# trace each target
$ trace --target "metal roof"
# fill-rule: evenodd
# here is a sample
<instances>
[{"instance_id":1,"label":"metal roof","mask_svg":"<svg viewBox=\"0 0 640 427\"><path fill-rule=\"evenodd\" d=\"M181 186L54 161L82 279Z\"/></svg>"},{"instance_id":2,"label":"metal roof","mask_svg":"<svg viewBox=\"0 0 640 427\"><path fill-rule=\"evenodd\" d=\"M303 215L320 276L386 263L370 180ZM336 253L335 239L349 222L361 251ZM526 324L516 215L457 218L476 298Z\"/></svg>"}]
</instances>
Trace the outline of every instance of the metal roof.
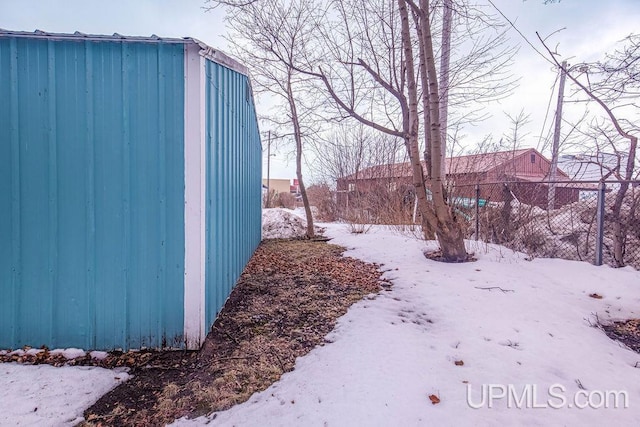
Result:
<instances>
[{"instance_id":1,"label":"metal roof","mask_svg":"<svg viewBox=\"0 0 640 427\"><path fill-rule=\"evenodd\" d=\"M485 153L448 157L445 160L446 175L476 174L489 172L511 162L528 153L536 153L543 159L548 162L548 160L533 148L527 148L514 150ZM410 162L400 163L373 166L360 170L356 179L369 179L392 178L410 177L412 174L412 168ZM340 179L352 180L356 178L356 174L351 174ZM570 178L559 168L558 173L563 177ZM547 174L535 175L535 178L539 180ZM424 161L421 162L424 168Z\"/></svg>"},{"instance_id":2,"label":"metal roof","mask_svg":"<svg viewBox=\"0 0 640 427\"><path fill-rule=\"evenodd\" d=\"M206 44L197 39L190 37L178 38L164 37L160 37L154 34L150 36L126 36L116 33L112 35L107 35L87 34L77 31L73 34L67 33L51 33L39 30L33 32L8 30L0 28L0 37L38 38L51 40L86 41L136 42L149 43L171 43L180 44L194 43L200 47L200 55L210 60L240 73L249 77L249 72L248 68L225 53Z\"/></svg>"}]
</instances>

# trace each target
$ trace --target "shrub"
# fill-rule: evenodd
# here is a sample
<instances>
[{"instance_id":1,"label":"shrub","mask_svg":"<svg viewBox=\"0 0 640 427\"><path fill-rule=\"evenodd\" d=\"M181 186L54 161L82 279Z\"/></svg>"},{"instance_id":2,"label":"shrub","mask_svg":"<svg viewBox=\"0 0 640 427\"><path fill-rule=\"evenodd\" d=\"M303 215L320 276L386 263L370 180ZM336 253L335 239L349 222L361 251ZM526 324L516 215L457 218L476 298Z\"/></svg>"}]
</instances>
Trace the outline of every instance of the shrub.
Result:
<instances>
[{"instance_id":1,"label":"shrub","mask_svg":"<svg viewBox=\"0 0 640 427\"><path fill-rule=\"evenodd\" d=\"M317 209L317 219L321 221L332 222L338 220L338 214L337 205L331 190L327 184L316 184L307 188L307 195L309 199L309 203Z\"/></svg>"}]
</instances>

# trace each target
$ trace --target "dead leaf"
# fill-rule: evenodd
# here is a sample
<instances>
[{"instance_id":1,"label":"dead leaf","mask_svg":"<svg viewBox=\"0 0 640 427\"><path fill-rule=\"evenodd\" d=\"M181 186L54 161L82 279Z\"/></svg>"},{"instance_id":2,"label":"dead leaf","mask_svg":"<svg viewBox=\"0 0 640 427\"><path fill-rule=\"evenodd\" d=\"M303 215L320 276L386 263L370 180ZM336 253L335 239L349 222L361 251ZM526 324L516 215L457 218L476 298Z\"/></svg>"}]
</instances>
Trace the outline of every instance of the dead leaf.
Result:
<instances>
[{"instance_id":1,"label":"dead leaf","mask_svg":"<svg viewBox=\"0 0 640 427\"><path fill-rule=\"evenodd\" d=\"M437 396L433 394L431 395L429 395L429 399L433 405L440 403L440 398Z\"/></svg>"},{"instance_id":2,"label":"dead leaf","mask_svg":"<svg viewBox=\"0 0 640 427\"><path fill-rule=\"evenodd\" d=\"M589 297L596 299L602 299L603 297L603 296L596 293L591 293L593 294L589 294Z\"/></svg>"},{"instance_id":3,"label":"dead leaf","mask_svg":"<svg viewBox=\"0 0 640 427\"><path fill-rule=\"evenodd\" d=\"M461 360L457 360L454 362L456 366L463 366L464 364L465 363Z\"/></svg>"}]
</instances>

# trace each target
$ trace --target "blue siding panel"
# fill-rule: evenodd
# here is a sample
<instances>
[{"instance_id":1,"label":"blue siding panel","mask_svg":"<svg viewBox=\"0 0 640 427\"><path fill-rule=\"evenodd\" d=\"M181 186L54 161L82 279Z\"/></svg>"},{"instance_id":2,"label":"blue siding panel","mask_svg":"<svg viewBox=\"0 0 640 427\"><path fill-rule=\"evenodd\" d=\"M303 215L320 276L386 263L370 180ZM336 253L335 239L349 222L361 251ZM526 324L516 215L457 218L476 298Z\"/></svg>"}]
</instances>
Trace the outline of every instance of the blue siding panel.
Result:
<instances>
[{"instance_id":1,"label":"blue siding panel","mask_svg":"<svg viewBox=\"0 0 640 427\"><path fill-rule=\"evenodd\" d=\"M45 344L51 347L122 348L181 346L183 326L184 225L184 48L183 44L104 41L67 41L6 37L0 37L0 138L0 326L0 348Z\"/></svg>"},{"instance_id":2,"label":"blue siding panel","mask_svg":"<svg viewBox=\"0 0 640 427\"><path fill-rule=\"evenodd\" d=\"M206 60L206 136L207 158L206 236L207 248L206 283L206 324L210 326L226 301L243 269L261 240L261 148L256 115L247 77L223 66Z\"/></svg>"}]
</instances>

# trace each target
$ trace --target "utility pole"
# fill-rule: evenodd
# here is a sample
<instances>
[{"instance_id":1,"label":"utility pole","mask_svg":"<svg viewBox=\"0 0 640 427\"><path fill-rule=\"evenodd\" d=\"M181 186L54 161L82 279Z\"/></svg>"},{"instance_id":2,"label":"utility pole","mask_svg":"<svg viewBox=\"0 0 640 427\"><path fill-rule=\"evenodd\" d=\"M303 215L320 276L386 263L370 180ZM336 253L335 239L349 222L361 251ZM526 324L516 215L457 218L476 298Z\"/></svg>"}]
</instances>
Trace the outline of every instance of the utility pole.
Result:
<instances>
[{"instance_id":1,"label":"utility pole","mask_svg":"<svg viewBox=\"0 0 640 427\"><path fill-rule=\"evenodd\" d=\"M563 99L564 90L566 77L567 61L563 61L561 65L560 74L560 80L559 84L557 105L555 117L555 122L553 140L551 165L549 177L548 206L548 211L555 209L555 192L556 188L558 156L560 136L562 115Z\"/></svg>"}]
</instances>

